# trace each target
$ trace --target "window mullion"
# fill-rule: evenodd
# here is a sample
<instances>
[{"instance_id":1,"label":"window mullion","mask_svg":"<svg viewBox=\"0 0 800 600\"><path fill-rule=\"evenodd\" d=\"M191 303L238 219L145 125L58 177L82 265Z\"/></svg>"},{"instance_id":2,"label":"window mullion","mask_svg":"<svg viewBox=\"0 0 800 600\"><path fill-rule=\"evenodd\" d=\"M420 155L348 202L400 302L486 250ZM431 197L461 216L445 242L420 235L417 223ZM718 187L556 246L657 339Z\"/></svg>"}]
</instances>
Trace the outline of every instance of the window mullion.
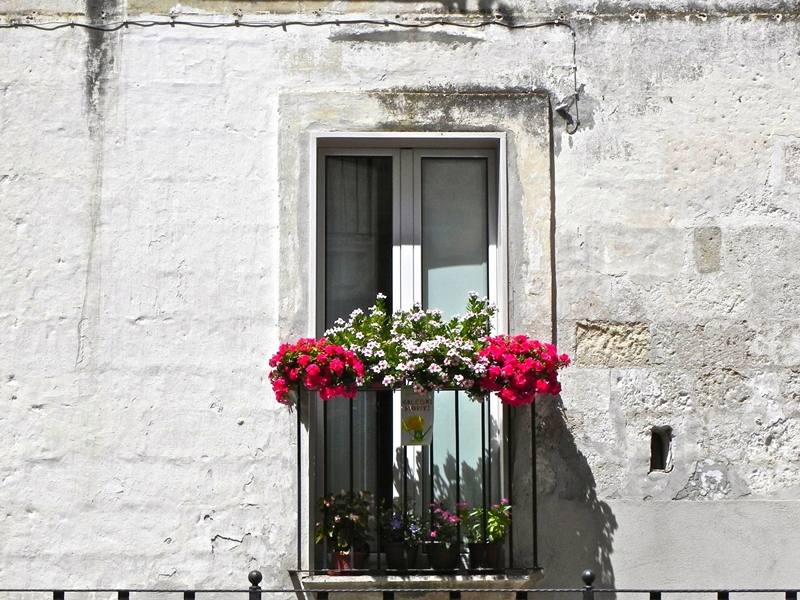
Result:
<instances>
[{"instance_id":1,"label":"window mullion","mask_svg":"<svg viewBox=\"0 0 800 600\"><path fill-rule=\"evenodd\" d=\"M402 278L401 267L403 260L403 230L402 226L403 218L401 199L402 195L401 158L399 150L393 156L393 187L392 234L392 304L389 308L396 310L402 306Z\"/></svg>"},{"instance_id":2,"label":"window mullion","mask_svg":"<svg viewBox=\"0 0 800 600\"><path fill-rule=\"evenodd\" d=\"M413 168L413 151L409 149L401 149L399 153L399 172L396 179L399 188L395 197L395 241L393 253L394 310L410 308L414 300L413 272L414 266L414 222L413 199L414 191ZM405 464L403 458L408 458L406 449L401 453L394 452L394 496L403 498L405 471ZM394 391L393 396L393 447L398 449L402 448L400 427L397 425L401 419L400 398L400 391Z\"/></svg>"},{"instance_id":3,"label":"window mullion","mask_svg":"<svg viewBox=\"0 0 800 600\"><path fill-rule=\"evenodd\" d=\"M423 302L422 275L422 189L421 166L421 152L418 150L414 150L411 166L411 175L413 179L413 236L413 297L414 301Z\"/></svg>"},{"instance_id":4,"label":"window mullion","mask_svg":"<svg viewBox=\"0 0 800 600\"><path fill-rule=\"evenodd\" d=\"M415 209L415 192L416 184L414 176L413 150L403 148L400 152L400 246L401 262L395 269L399 269L400 287L397 297L400 309L409 309L413 303L417 299L415 286L416 274L416 257L419 247L419 228L416 222L417 216Z\"/></svg>"}]
</instances>

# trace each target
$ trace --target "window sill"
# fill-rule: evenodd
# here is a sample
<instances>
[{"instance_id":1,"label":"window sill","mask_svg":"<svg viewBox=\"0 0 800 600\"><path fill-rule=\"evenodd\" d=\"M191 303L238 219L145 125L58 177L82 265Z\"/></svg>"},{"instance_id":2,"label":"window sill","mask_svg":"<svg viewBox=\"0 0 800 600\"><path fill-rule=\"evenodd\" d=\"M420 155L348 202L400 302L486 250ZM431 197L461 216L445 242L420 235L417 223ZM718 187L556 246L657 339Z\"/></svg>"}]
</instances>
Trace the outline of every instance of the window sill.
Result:
<instances>
[{"instance_id":1,"label":"window sill","mask_svg":"<svg viewBox=\"0 0 800 600\"><path fill-rule=\"evenodd\" d=\"M297 574L302 588L311 591L323 590L334 591L338 589L359 589L380 591L385 589L418 591L423 590L437 591L442 589L469 590L483 589L490 590L513 590L529 588L543 577L542 569L531 570L508 572L504 574L483 575L462 573L446 574L435 574L391 575L375 574L353 575Z\"/></svg>"}]
</instances>

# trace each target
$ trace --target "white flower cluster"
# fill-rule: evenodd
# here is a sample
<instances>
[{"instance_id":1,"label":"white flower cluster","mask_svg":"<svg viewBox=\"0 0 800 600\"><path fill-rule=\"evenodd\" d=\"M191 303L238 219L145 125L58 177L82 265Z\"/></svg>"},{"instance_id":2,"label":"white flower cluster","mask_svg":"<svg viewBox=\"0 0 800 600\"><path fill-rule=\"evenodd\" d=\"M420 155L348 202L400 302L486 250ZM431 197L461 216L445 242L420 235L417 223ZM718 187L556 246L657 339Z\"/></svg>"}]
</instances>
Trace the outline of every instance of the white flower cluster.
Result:
<instances>
[{"instance_id":1,"label":"white flower cluster","mask_svg":"<svg viewBox=\"0 0 800 600\"><path fill-rule=\"evenodd\" d=\"M390 387L407 384L428 390L452 387L471 389L477 378L486 374L486 365L479 355L485 339L490 333L491 318L497 309L485 299L478 299L477 294L471 293L464 316L455 316L447 320L443 319L442 311L435 309L424 310L418 302L409 310L389 313L386 308L386 297L380 293L366 315L361 309L353 310L347 323L339 318L326 333L330 341L349 349L363 362L365 370L364 379L359 385L378 383Z\"/></svg>"}]
</instances>

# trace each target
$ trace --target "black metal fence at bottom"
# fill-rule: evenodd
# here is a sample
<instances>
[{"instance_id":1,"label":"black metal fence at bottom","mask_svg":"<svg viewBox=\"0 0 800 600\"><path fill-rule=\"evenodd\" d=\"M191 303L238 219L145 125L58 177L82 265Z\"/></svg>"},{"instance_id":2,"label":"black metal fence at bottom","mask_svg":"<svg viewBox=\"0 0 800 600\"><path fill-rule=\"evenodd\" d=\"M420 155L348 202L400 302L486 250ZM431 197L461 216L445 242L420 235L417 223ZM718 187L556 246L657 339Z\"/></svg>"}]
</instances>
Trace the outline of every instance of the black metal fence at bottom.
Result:
<instances>
[{"instance_id":1,"label":"black metal fence at bottom","mask_svg":"<svg viewBox=\"0 0 800 600\"><path fill-rule=\"evenodd\" d=\"M52 594L52 600L78 600L82 595L95 594L117 594L117 600L131 600L131 595L167 594L187 600L198 600L198 596L208 594L233 594L241 596L247 595L247 600L268 600L270 594L294 594L309 600L331 600L329 595L382 594L382 600L401 600L403 594L418 596L426 593L449 594L449 600L461 600L462 593L479 594L514 595L516 600L534 600L538 594L566 594L569 600L595 600L595 594L630 594L647 595L650 600L666 600L663 595L697 595L699 600L731 600L731 594L782 594L785 600L798 600L798 589L781 588L725 589L664 589L652 588L630 589L594 588L596 574L590 570L584 571L581 576L583 587L573 588L533 588L515 589L481 586L482 581L475 581L476 586L455 588L438 585L426 587L424 581L418 586L393 588L370 586L368 581L348 586L332 586L327 588L319 582L311 590L303 587L287 588L261 588L262 573L256 570L248 574L249 587L236 589L133 589L123 590L107 588L103 589L70 589L0 588L0 594L29 594L33 595Z\"/></svg>"}]
</instances>

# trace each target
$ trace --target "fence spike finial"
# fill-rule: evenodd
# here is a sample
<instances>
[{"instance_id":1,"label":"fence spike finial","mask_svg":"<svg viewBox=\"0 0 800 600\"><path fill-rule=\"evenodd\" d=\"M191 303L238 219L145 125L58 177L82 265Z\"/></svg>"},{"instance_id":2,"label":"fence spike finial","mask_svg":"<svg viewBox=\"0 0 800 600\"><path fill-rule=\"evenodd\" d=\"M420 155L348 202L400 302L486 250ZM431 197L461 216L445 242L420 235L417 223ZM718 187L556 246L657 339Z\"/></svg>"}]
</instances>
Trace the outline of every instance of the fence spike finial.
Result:
<instances>
[{"instance_id":1,"label":"fence spike finial","mask_svg":"<svg viewBox=\"0 0 800 600\"><path fill-rule=\"evenodd\" d=\"M248 579L251 584L249 591L249 600L261 600L262 591L259 585L263 578L262 573L257 570L252 570L248 575Z\"/></svg>"},{"instance_id":2,"label":"fence spike finial","mask_svg":"<svg viewBox=\"0 0 800 600\"><path fill-rule=\"evenodd\" d=\"M583 593L583 600L594 600L594 590L593 583L595 580L596 576L594 572L590 570L585 570L582 574L582 579L585 583L585 587Z\"/></svg>"}]
</instances>

